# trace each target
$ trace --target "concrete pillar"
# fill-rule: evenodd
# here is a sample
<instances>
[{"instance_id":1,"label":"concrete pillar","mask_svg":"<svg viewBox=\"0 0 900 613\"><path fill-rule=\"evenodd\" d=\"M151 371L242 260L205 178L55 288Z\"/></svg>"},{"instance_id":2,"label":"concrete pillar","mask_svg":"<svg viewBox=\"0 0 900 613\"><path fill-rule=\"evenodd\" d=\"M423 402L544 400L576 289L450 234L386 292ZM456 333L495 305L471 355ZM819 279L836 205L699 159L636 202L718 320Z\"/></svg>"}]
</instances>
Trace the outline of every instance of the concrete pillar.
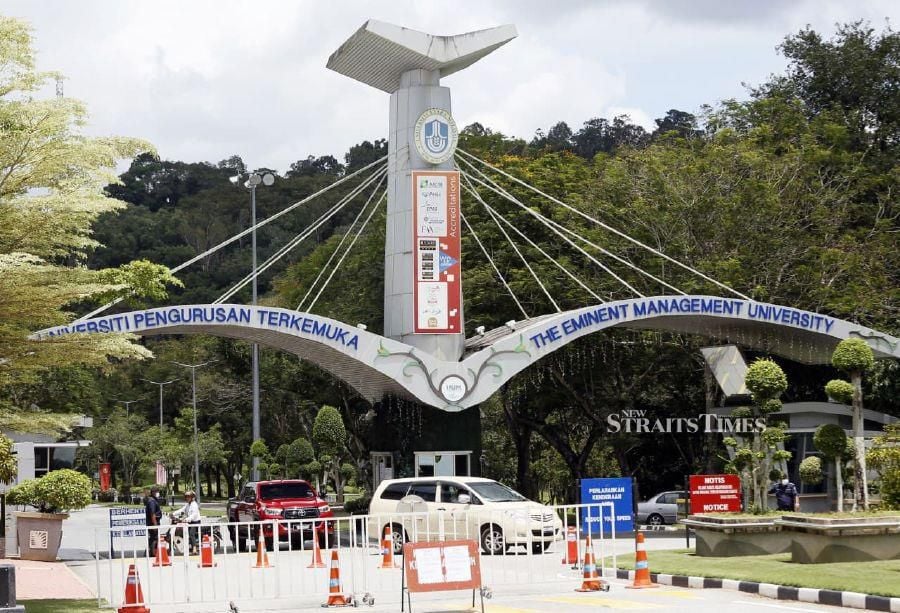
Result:
<instances>
[{"instance_id":1,"label":"concrete pillar","mask_svg":"<svg viewBox=\"0 0 900 613\"><path fill-rule=\"evenodd\" d=\"M391 94L389 118L388 195L386 230L385 259L384 335L421 349L443 360L456 361L462 354L465 340L463 334L414 334L415 311L414 296L413 212L411 171L416 170L453 170L452 160L436 165L423 160L415 148L414 133L416 121L423 112L431 108L438 108L451 112L450 89L439 85L439 71L417 69L405 72L400 76L400 88Z\"/></svg>"}]
</instances>

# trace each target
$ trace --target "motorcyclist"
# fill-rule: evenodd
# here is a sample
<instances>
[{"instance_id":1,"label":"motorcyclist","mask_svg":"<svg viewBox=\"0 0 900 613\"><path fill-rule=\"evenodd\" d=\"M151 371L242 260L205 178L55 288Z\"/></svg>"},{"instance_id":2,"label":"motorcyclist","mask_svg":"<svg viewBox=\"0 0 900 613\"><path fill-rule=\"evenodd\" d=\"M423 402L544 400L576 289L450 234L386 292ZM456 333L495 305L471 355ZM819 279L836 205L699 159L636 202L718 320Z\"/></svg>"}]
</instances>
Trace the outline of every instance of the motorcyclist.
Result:
<instances>
[{"instance_id":1,"label":"motorcyclist","mask_svg":"<svg viewBox=\"0 0 900 613\"><path fill-rule=\"evenodd\" d=\"M194 491L189 490L184 493L185 504L177 511L173 515L190 525L199 525L201 521L200 509ZM198 528L188 528L188 535L191 555L196 555L199 551Z\"/></svg>"}]
</instances>

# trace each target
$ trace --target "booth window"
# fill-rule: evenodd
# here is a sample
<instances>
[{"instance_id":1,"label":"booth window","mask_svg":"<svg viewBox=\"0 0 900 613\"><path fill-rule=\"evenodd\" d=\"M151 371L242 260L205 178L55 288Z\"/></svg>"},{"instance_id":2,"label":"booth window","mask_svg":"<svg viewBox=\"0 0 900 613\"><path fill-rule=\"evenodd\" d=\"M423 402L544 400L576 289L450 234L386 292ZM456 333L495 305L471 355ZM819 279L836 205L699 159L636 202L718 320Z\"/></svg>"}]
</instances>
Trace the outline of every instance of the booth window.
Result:
<instances>
[{"instance_id":1,"label":"booth window","mask_svg":"<svg viewBox=\"0 0 900 613\"><path fill-rule=\"evenodd\" d=\"M420 477L449 476L471 476L471 451L450 451L446 452L415 452L415 476Z\"/></svg>"}]
</instances>

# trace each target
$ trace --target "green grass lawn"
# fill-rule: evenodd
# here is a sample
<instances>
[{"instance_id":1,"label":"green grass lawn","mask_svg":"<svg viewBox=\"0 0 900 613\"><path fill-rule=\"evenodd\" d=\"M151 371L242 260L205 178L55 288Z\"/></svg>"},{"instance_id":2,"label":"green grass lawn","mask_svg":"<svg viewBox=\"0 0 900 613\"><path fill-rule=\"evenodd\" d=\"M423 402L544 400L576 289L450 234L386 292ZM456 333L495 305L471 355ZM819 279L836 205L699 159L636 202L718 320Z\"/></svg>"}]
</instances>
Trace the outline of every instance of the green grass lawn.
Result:
<instances>
[{"instance_id":1,"label":"green grass lawn","mask_svg":"<svg viewBox=\"0 0 900 613\"><path fill-rule=\"evenodd\" d=\"M19 600L17 604L25 606L27 613L76 613L95 612L99 610L96 599L84 600L76 600L60 599L58 600Z\"/></svg>"},{"instance_id":2,"label":"green grass lawn","mask_svg":"<svg viewBox=\"0 0 900 613\"><path fill-rule=\"evenodd\" d=\"M732 579L776 584L780 585L849 591L900 598L900 560L819 564L798 564L790 562L790 553L758 556L740 556L724 558L696 556L692 550L675 550L671 551L648 551L648 557L651 572L657 573ZM620 562L619 566L633 570L633 562Z\"/></svg>"}]
</instances>

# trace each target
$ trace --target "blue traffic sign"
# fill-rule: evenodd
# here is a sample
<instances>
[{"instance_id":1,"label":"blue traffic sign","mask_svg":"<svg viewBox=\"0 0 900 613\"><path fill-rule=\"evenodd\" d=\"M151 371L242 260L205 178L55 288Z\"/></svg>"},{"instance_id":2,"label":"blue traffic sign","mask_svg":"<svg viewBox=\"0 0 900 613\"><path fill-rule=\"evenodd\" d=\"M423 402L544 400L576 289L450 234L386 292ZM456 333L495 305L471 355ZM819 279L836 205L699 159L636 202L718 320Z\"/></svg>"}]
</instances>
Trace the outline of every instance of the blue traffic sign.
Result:
<instances>
[{"instance_id":1,"label":"blue traffic sign","mask_svg":"<svg viewBox=\"0 0 900 613\"><path fill-rule=\"evenodd\" d=\"M581 480L581 504L613 503L613 509L612 516L608 507L602 508L603 530L604 534L610 534L612 527L612 522L614 517L616 533L633 531L634 527L632 479L627 477L621 478L594 478ZM600 534L600 525L601 507L585 507L581 509L582 532L586 533L589 527L591 534Z\"/></svg>"}]
</instances>

